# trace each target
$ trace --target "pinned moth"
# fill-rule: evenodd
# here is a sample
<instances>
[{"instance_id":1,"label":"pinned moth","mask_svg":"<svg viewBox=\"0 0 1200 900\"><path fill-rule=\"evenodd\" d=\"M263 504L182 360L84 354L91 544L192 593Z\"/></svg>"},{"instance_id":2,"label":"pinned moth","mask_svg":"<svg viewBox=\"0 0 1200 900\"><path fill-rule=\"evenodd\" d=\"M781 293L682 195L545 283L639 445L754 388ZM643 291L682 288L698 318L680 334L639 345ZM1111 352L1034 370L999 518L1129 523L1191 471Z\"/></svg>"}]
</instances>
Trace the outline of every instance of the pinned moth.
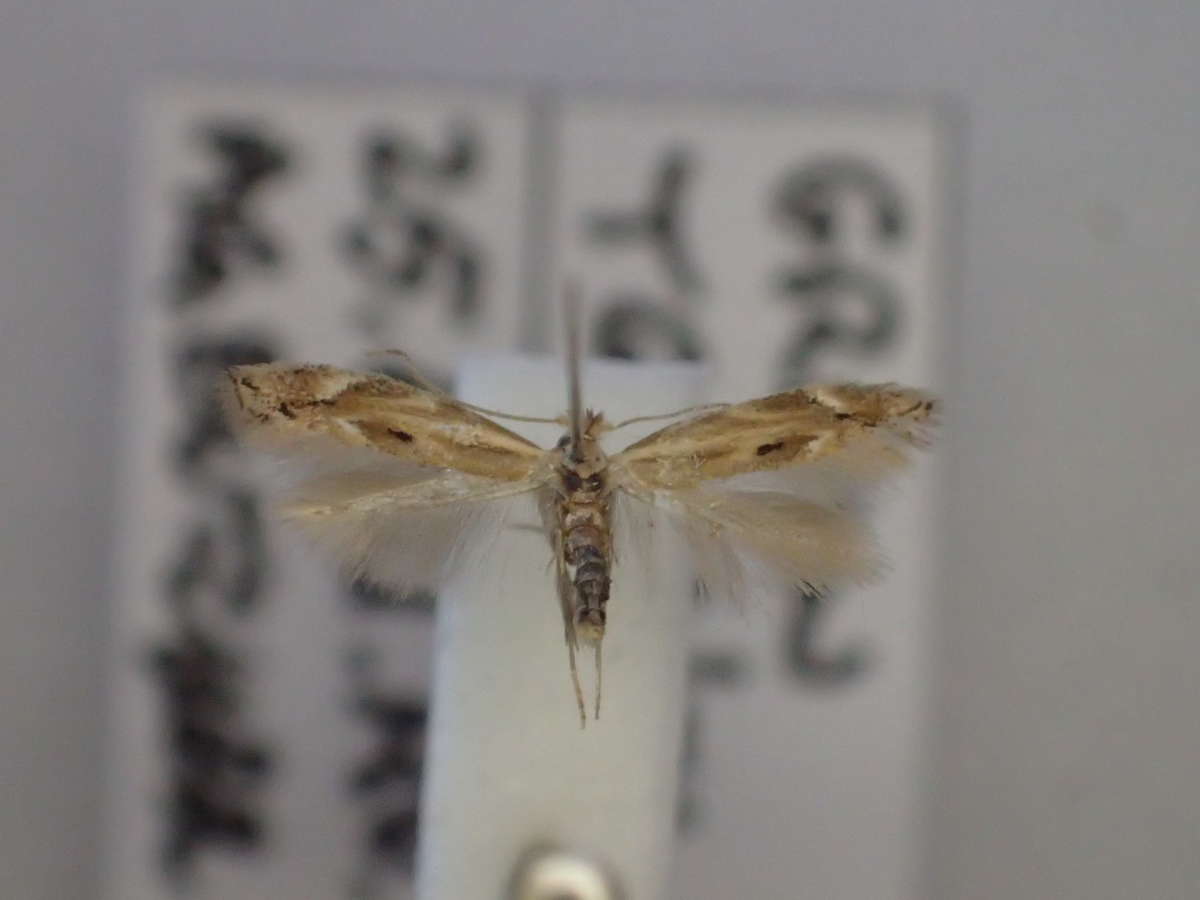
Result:
<instances>
[{"instance_id":1,"label":"pinned moth","mask_svg":"<svg viewBox=\"0 0 1200 900\"><path fill-rule=\"evenodd\" d=\"M429 386L321 365L259 364L230 368L225 393L229 417L245 441L283 459L290 481L282 514L324 543L352 574L399 590L434 585L450 575L480 531L495 533L515 502L535 500L551 550L571 678L582 725L588 718L575 660L581 645L594 649L596 673L595 717L600 708L601 648L607 622L616 530L633 528L639 513L661 514L678 527L692 550L701 585L708 593L740 596L760 574L809 588L873 578L879 567L877 552L853 500L862 485L878 482L904 465L912 448L924 446L937 412L936 400L920 391L895 385L827 385L796 389L736 404L713 404L611 424L581 403L577 340L569 330L568 414L555 420L518 416L473 407ZM680 419L609 456L601 447L601 437L637 421ZM560 424L566 430L554 448L544 449L488 417Z\"/></svg>"}]
</instances>

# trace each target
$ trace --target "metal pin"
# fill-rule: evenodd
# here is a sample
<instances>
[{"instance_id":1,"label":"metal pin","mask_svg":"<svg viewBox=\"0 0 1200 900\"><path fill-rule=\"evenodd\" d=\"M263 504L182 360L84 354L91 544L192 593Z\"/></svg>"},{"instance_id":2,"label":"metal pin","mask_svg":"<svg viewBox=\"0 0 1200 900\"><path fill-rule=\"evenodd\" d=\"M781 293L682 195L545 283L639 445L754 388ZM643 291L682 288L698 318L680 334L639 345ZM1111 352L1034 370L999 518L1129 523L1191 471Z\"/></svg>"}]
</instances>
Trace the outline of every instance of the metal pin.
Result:
<instances>
[{"instance_id":1,"label":"metal pin","mask_svg":"<svg viewBox=\"0 0 1200 900\"><path fill-rule=\"evenodd\" d=\"M538 847L525 854L515 869L507 900L622 900L623 896L611 872L607 871L594 861L578 854L550 847Z\"/></svg>"}]
</instances>

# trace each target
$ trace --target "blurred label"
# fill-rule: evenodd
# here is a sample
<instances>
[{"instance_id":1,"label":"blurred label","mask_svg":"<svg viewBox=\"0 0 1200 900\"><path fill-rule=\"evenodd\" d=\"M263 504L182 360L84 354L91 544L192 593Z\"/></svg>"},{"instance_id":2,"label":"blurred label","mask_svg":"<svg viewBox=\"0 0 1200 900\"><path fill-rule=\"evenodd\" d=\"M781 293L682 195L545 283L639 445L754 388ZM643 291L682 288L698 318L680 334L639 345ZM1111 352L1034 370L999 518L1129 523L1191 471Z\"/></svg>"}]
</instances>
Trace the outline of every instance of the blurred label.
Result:
<instances>
[{"instance_id":1,"label":"blurred label","mask_svg":"<svg viewBox=\"0 0 1200 900\"><path fill-rule=\"evenodd\" d=\"M736 400L817 379L934 383L943 316L940 127L928 108L563 98L543 107L520 93L442 89L336 90L186 86L158 90L146 107L140 146L125 458L106 879L113 900L171 897L409 897L421 776L434 594L424 590L400 603L366 585L347 583L276 529L251 467L230 440L211 393L218 372L229 364L283 358L405 373L371 350L403 348L432 380L446 384L463 353L557 347L557 291L568 274L585 285L588 352L609 357L703 359L715 367L718 400ZM915 898L920 734L928 699L923 672L934 549L929 477L923 470L882 503L881 538L896 566L883 585L830 598L781 596L761 610L705 609L696 638L679 820L678 897Z\"/></svg>"}]
</instances>

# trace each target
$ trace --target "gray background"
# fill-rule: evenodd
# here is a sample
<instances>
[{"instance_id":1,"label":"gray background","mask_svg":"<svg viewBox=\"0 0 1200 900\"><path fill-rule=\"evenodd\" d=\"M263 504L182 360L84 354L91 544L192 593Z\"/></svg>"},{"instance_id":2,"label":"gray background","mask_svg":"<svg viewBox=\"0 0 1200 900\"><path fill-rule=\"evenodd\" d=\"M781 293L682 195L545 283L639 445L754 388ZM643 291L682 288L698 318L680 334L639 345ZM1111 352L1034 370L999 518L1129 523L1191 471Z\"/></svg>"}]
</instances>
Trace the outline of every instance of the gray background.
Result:
<instances>
[{"instance_id":1,"label":"gray background","mask_svg":"<svg viewBox=\"0 0 1200 900\"><path fill-rule=\"evenodd\" d=\"M565 86L670 86L707 92L758 91L949 98L965 116L960 295L950 400L947 581L940 608L935 721L929 737L931 810L925 867L930 898L1191 898L1200 890L1200 668L1197 546L1200 338L1200 6L1185 3L1007 2L797 4L794 0L632 3L535 0L494 4L237 0L5 2L0 21L0 423L1 572L0 883L7 898L86 898L94 878L104 696L102 660L110 593L115 423L110 412L119 369L133 97L159 74L200 73L389 75L550 81Z\"/></svg>"}]
</instances>

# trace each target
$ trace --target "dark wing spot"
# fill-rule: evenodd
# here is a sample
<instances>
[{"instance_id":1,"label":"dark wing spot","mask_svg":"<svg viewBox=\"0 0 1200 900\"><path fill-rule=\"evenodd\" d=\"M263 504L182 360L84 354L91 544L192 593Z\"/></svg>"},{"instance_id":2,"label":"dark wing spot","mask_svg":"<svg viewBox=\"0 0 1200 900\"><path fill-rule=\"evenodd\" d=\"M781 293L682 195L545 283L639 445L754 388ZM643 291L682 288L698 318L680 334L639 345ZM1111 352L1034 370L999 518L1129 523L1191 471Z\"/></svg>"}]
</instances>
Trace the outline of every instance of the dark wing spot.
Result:
<instances>
[{"instance_id":1,"label":"dark wing spot","mask_svg":"<svg viewBox=\"0 0 1200 900\"><path fill-rule=\"evenodd\" d=\"M413 442L414 438L412 434L402 430L396 429L388 428L388 433L397 438L401 441L407 443Z\"/></svg>"},{"instance_id":2,"label":"dark wing spot","mask_svg":"<svg viewBox=\"0 0 1200 900\"><path fill-rule=\"evenodd\" d=\"M281 402L278 407L279 412L284 416L290 419L295 419L296 417L295 413L290 408L286 402Z\"/></svg>"},{"instance_id":3,"label":"dark wing spot","mask_svg":"<svg viewBox=\"0 0 1200 900\"><path fill-rule=\"evenodd\" d=\"M760 444L755 451L758 456L764 456L780 449L784 446L784 441L779 441L777 442Z\"/></svg>"}]
</instances>

